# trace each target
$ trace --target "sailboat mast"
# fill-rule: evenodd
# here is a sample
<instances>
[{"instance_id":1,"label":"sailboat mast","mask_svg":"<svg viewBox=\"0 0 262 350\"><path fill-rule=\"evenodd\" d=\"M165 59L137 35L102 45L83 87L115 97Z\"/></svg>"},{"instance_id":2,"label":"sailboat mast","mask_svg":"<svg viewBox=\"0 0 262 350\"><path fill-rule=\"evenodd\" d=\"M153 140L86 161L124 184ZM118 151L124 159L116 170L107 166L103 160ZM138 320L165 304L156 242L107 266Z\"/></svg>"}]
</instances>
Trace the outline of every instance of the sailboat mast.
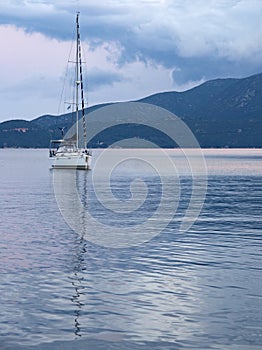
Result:
<instances>
[{"instance_id":1,"label":"sailboat mast","mask_svg":"<svg viewBox=\"0 0 262 350\"><path fill-rule=\"evenodd\" d=\"M79 12L77 13L76 22L77 31L76 36L76 83L75 81L76 87L76 97L75 95L76 103L76 147L78 148L79 141L78 138L79 140L78 132L79 134L78 128L79 110L78 100L79 100L79 58L79 47L80 43L79 24Z\"/></svg>"},{"instance_id":2,"label":"sailboat mast","mask_svg":"<svg viewBox=\"0 0 262 350\"><path fill-rule=\"evenodd\" d=\"M76 102L77 110L76 108L77 126L77 147L79 146L78 143L78 126L79 108L78 103L79 105L79 86L80 84L81 98L82 118L83 126L84 146L85 148L86 136L86 128L85 113L84 92L83 80L82 61L81 45L80 34L79 16L79 12L78 11L76 20L77 26L77 36L76 65L76 71L77 69L76 76Z\"/></svg>"}]
</instances>

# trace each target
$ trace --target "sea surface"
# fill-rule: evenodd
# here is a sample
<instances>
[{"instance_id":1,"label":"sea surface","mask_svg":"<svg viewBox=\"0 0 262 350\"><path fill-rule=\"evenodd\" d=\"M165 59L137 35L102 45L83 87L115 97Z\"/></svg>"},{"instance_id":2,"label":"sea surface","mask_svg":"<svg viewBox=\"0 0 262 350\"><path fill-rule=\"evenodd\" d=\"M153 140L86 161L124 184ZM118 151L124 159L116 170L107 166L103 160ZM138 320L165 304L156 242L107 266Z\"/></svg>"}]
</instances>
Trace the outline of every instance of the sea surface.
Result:
<instances>
[{"instance_id":1,"label":"sea surface","mask_svg":"<svg viewBox=\"0 0 262 350\"><path fill-rule=\"evenodd\" d=\"M0 350L33 349L110 349L146 350L153 349L202 349L257 350L262 348L262 224L261 220L262 198L262 150L211 150L203 150L204 159L199 168L186 164L177 150L167 150L166 154L177 164L176 176L172 175L159 150L112 150L106 155L110 165L116 155L121 153L121 160L107 182L108 169L95 168L102 151L93 151L93 171L54 171L49 169L48 150L26 149L0 149L0 159L0 344ZM180 229L191 201L196 209L189 213L191 222L186 232ZM75 202L72 180L76 183L79 203ZM154 217L153 213L163 204L161 215ZM118 201L122 210L113 211ZM68 218L68 207L74 214ZM197 190L192 196L194 182ZM78 209L83 211L83 216L79 215ZM135 231L138 224L140 232ZM75 226L76 217L79 225Z\"/></svg>"}]
</instances>

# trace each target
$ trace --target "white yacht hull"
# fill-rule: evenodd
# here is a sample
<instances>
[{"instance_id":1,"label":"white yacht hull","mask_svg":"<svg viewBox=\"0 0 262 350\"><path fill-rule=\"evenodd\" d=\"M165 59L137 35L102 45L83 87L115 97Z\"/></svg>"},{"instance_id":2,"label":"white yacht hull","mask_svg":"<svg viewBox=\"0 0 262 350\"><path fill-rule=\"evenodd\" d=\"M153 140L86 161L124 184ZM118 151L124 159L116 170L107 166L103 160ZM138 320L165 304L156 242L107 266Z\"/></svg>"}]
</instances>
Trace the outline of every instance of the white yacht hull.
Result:
<instances>
[{"instance_id":1,"label":"white yacht hull","mask_svg":"<svg viewBox=\"0 0 262 350\"><path fill-rule=\"evenodd\" d=\"M91 167L91 159L90 155L86 154L74 153L76 154L66 154L60 155L60 154L55 156L49 157L51 168L56 169L72 169L89 170Z\"/></svg>"}]
</instances>

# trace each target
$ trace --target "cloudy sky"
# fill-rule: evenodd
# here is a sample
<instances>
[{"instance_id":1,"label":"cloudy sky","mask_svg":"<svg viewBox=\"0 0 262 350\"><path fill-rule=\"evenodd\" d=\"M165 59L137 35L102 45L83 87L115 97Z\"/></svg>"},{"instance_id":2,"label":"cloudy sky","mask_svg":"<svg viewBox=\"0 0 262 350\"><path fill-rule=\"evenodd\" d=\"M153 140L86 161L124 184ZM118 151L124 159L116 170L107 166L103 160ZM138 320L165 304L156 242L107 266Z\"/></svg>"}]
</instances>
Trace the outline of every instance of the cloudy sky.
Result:
<instances>
[{"instance_id":1,"label":"cloudy sky","mask_svg":"<svg viewBox=\"0 0 262 350\"><path fill-rule=\"evenodd\" d=\"M63 111L59 110L59 102L69 53L74 32L76 10L80 10L80 24L87 68L89 105L105 102L133 100L158 92L171 90L182 91L208 80L220 77L243 77L262 72L262 0L101 0L0 0L0 43L1 47L0 60L0 121L18 118L30 120L44 114L56 114Z\"/></svg>"}]
</instances>

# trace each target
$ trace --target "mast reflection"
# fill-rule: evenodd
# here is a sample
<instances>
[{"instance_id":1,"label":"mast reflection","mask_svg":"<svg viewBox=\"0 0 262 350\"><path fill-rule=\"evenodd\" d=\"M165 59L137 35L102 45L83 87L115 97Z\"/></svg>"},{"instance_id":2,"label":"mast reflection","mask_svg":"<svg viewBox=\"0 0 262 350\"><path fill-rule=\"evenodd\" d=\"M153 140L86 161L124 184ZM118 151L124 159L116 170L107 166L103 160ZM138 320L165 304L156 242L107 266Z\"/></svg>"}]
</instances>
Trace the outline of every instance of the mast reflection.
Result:
<instances>
[{"instance_id":1,"label":"mast reflection","mask_svg":"<svg viewBox=\"0 0 262 350\"><path fill-rule=\"evenodd\" d=\"M72 280L72 284L74 288L74 293L71 300L75 306L74 315L75 317L74 322L74 331L76 338L81 337L82 333L80 318L85 306L84 298L85 294L84 292L85 286L85 281L84 276L82 272L86 270L85 255L86 251L86 243L83 237L78 236L75 241L75 245L76 249L73 273ZM76 180L77 186L79 193L82 193L82 200L85 206L87 199L87 178L85 172L77 171L76 174ZM84 213L82 219L82 225L84 225Z\"/></svg>"},{"instance_id":2,"label":"mast reflection","mask_svg":"<svg viewBox=\"0 0 262 350\"><path fill-rule=\"evenodd\" d=\"M72 285L74 288L74 293L71 299L75 307L74 314L75 317L74 322L74 332L77 338L82 336L80 317L85 305L84 300L84 291L85 287L84 282L84 278L82 274L82 271L86 270L84 255L86 251L86 245L82 237L76 240L77 251L75 258L75 264L73 272L72 281Z\"/></svg>"}]
</instances>

